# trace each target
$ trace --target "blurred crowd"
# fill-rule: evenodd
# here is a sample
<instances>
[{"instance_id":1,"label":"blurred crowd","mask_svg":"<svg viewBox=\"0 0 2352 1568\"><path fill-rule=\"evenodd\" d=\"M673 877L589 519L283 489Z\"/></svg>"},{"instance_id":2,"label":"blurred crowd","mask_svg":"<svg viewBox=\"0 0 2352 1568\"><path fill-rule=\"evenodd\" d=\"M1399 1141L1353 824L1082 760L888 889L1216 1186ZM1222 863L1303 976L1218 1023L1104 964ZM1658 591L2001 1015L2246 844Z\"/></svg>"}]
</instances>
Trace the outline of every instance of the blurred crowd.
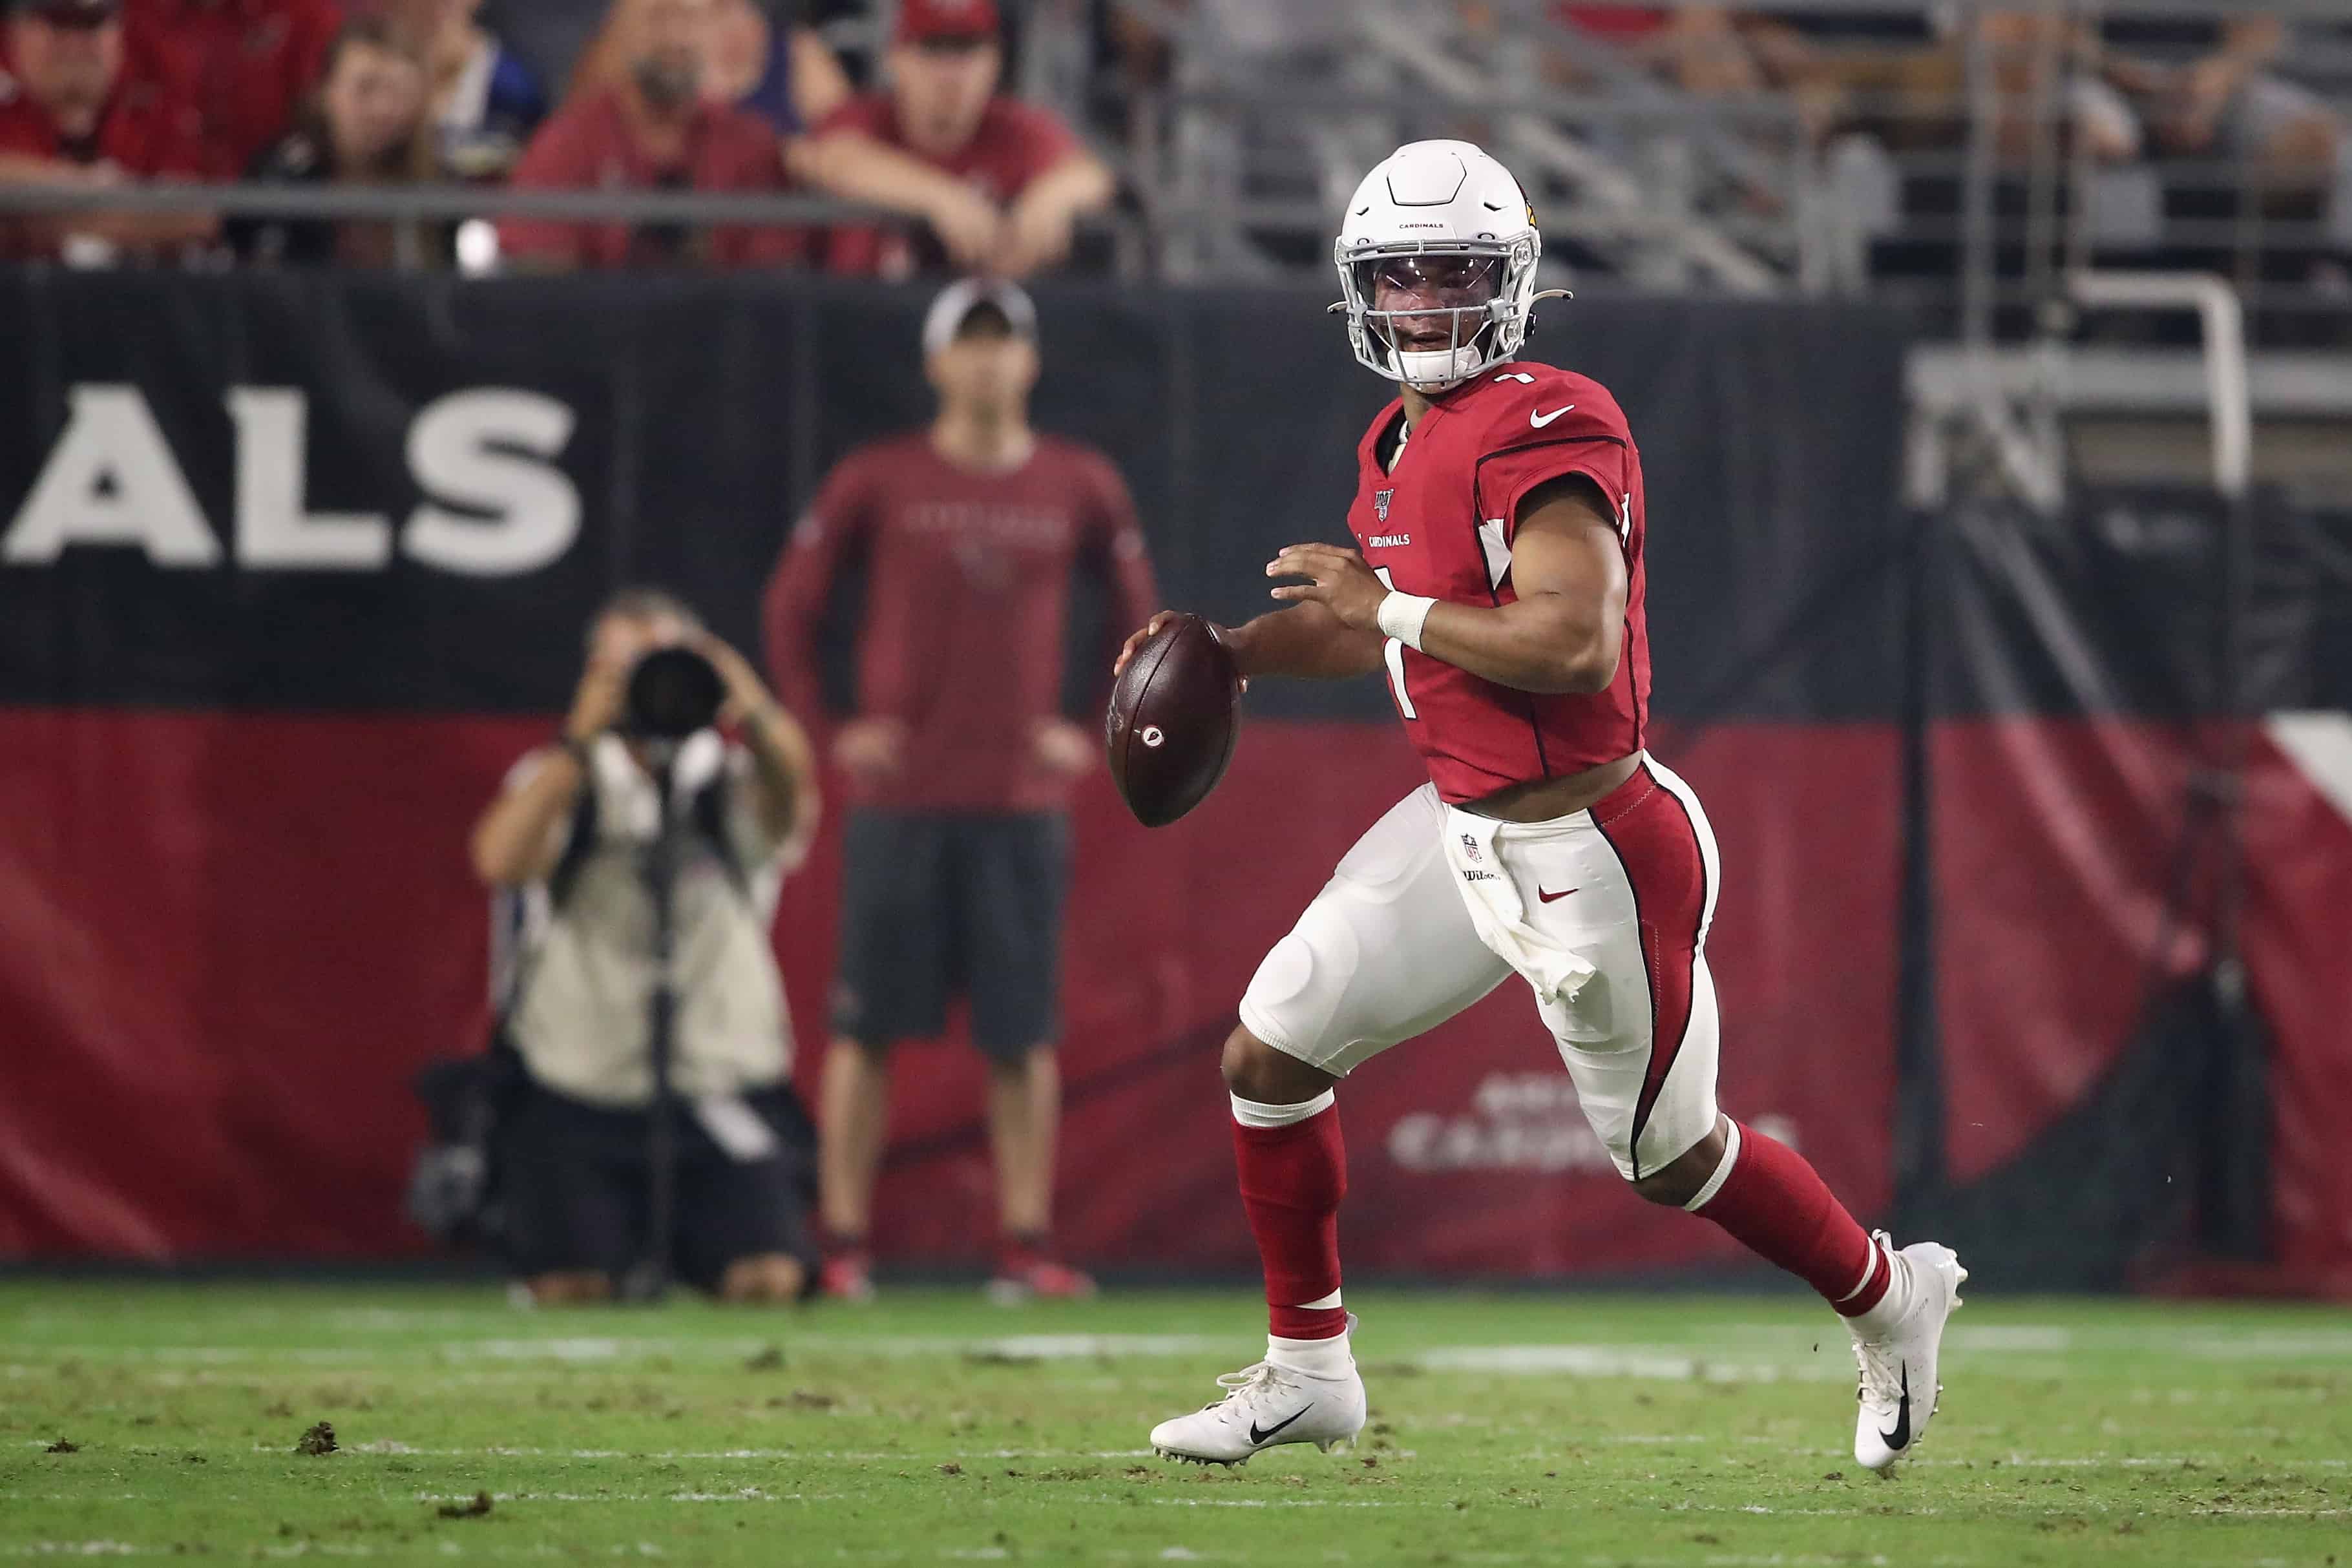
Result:
<instances>
[{"instance_id":1,"label":"blurred crowd","mask_svg":"<svg viewBox=\"0 0 2352 1568\"><path fill-rule=\"evenodd\" d=\"M1572 90L1594 80L1590 57L1596 47L1700 105L1775 99L1792 109L1799 155L1827 171L1861 148L1900 185L1886 212L1857 220L1885 234L1901 225L1900 208L1943 217L1958 210L1958 169L1979 122L1989 124L1996 178L2020 187L1995 199L2013 214L2032 170L2137 182L2060 198L2087 207L2114 258L2231 269L2229 247L2179 241L2200 219L2304 225L2305 235L2336 235L2262 258L2265 273L2344 293L2352 221L2352 135L2342 106L2352 85L2352 5L2335 16L2281 17L2216 6L2206 16L2126 4L1968 8L1954 5L1815 11L1690 5L1668 8L1557 3L1549 7L1578 47L1548 57L1545 77ZM1879 248L1873 271L1949 273L1958 262L1948 244ZM1498 26L1486 0L1464 0L1473 26ZM1748 189L1749 205L1770 206L1773 198ZM2255 242L2259 249L2279 240L2274 227Z\"/></svg>"},{"instance_id":2,"label":"blurred crowd","mask_svg":"<svg viewBox=\"0 0 2352 1568\"><path fill-rule=\"evenodd\" d=\"M457 182L528 187L788 193L834 197L900 215L888 223L730 229L663 224L238 222L97 212L0 216L0 256L53 256L87 265L140 256L235 254L251 262L553 267L795 265L868 277L977 269L1022 277L1066 262L1087 216L1120 196L1104 146L1146 170L1174 88L1341 85L1380 18L1413 23L1437 50L1480 40L1558 99L1568 121L1632 74L1694 106L1770 102L1793 110L1801 155L1823 163L1859 141L1897 158L1965 146L1972 109L1989 109L1997 151L2012 168L2048 154L2193 180L2217 168L2273 215L2317 217L2345 178L2347 119L2317 84L2352 85L2352 20L2105 7L1972 8L1952 4L1808 9L1541 3L1542 23L1515 0L0 0L0 183L103 187L150 178L353 183ZM1012 89L1052 82L1056 110ZM1759 211L1787 200L1757 187L1738 198ZM1985 63L1990 90L1971 95L1970 59Z\"/></svg>"},{"instance_id":3,"label":"blurred crowd","mask_svg":"<svg viewBox=\"0 0 2352 1568\"><path fill-rule=\"evenodd\" d=\"M613 0L568 58L528 59L484 24L480 0L8 0L0 43L0 183L102 189L152 179L379 185L456 182L527 188L828 194L905 214L908 223L728 228L509 220L493 225L289 218L247 221L90 209L0 215L0 256L101 265L112 260L225 255L262 263L519 267L807 265L849 275L894 277L953 267L1022 277L1064 261L1081 217L1112 200L1112 172L1061 118L1002 91L1005 44L995 0L896 0L874 89L862 91L819 33L762 0Z\"/></svg>"},{"instance_id":4,"label":"blurred crowd","mask_svg":"<svg viewBox=\"0 0 2352 1568\"><path fill-rule=\"evenodd\" d=\"M2148 16L2117 6L2094 25L2053 7L1988 8L1977 19L1991 75L1999 149L2011 160L2030 154L2038 120L2081 141L2095 161L2119 162L2146 155L2242 159L2300 174L2334 162L2344 120L2316 95L2283 76L2282 65L2308 45L2352 47L2352 19L2297 21L2255 15ZM1701 99L1778 91L1790 95L1815 141L1857 127L1875 131L1900 145L1950 143L1963 136L1967 60L1973 40L1956 6L1813 12L1701 5L1664 7L1559 4L1554 10L1576 33L1612 45L1658 77ZM1571 56L1551 63L1554 78L1572 86L1581 72Z\"/></svg>"}]
</instances>

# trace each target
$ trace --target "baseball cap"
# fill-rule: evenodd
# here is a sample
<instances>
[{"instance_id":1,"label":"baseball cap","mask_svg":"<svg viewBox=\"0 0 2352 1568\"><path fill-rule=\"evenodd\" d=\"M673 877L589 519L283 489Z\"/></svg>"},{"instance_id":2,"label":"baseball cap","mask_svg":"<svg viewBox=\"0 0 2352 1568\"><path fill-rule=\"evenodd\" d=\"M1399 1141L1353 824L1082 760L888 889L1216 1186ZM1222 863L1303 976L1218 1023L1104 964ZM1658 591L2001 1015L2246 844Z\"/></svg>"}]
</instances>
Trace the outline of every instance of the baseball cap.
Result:
<instances>
[{"instance_id":1,"label":"baseball cap","mask_svg":"<svg viewBox=\"0 0 2352 1568\"><path fill-rule=\"evenodd\" d=\"M895 32L896 41L901 44L919 44L946 39L996 39L1002 31L996 0L900 0Z\"/></svg>"},{"instance_id":2,"label":"baseball cap","mask_svg":"<svg viewBox=\"0 0 2352 1568\"><path fill-rule=\"evenodd\" d=\"M6 0L5 9L10 13L36 16L57 25L94 26L115 18L120 11L120 0Z\"/></svg>"},{"instance_id":3,"label":"baseball cap","mask_svg":"<svg viewBox=\"0 0 2352 1568\"><path fill-rule=\"evenodd\" d=\"M1001 313L1015 335L1034 341L1037 334L1034 303L1019 286L1002 279L967 277L948 286L934 300L925 316L921 343L926 356L940 351L958 338L971 312L983 306L992 307Z\"/></svg>"}]
</instances>

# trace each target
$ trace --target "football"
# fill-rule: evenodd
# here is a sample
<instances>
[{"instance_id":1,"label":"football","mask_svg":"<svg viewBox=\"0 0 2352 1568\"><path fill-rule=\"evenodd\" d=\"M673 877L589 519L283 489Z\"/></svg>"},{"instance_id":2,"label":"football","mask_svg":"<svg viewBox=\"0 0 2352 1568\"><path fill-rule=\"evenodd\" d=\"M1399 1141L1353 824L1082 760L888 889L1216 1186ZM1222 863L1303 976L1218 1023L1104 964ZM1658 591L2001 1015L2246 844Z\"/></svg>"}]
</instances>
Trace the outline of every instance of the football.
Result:
<instances>
[{"instance_id":1,"label":"football","mask_svg":"<svg viewBox=\"0 0 2352 1568\"><path fill-rule=\"evenodd\" d=\"M1237 741L1241 680L1231 651L1213 624L1192 614L1175 614L1139 648L1115 685L1106 717L1108 757L1112 776L1130 810L1145 826L1157 827L1175 821L1198 805L1219 782L1230 761Z\"/></svg>"}]
</instances>

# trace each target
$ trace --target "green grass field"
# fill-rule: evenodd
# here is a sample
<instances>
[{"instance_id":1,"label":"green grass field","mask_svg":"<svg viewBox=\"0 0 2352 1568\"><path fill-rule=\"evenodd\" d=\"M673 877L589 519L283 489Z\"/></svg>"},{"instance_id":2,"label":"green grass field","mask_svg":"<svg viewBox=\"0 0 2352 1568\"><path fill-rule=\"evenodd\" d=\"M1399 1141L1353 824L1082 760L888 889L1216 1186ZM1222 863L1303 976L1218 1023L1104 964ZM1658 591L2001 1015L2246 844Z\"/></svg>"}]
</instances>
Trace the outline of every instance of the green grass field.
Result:
<instances>
[{"instance_id":1,"label":"green grass field","mask_svg":"<svg viewBox=\"0 0 2352 1568\"><path fill-rule=\"evenodd\" d=\"M1170 1467L1143 1451L1150 1423L1213 1396L1212 1377L1253 1358L1263 1320L1242 1291L1121 1293L1091 1304L995 1310L970 1291L904 1291L870 1307L769 1316L686 1303L649 1312L515 1312L488 1289L162 1285L0 1281L0 1559L77 1555L610 1560L620 1555L695 1563L1006 1562L1688 1564L2352 1563L2352 1322L2340 1311L1972 1297L1947 1343L1945 1407L1923 1452L1892 1480L1859 1472L1849 1456L1852 1363L1834 1320L1799 1299L1448 1294L1351 1290L1374 1421L1354 1454L1279 1448L1234 1471ZM335 1452L296 1451L317 1422L331 1424Z\"/></svg>"}]
</instances>

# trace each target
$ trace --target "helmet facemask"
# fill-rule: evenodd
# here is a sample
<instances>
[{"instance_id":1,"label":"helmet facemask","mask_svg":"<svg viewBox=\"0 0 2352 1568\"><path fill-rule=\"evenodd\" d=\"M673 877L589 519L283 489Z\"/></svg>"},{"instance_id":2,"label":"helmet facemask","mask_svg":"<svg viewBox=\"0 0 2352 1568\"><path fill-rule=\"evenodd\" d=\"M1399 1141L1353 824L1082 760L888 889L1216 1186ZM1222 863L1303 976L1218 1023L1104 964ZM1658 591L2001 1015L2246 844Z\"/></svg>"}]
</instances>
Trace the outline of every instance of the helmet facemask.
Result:
<instances>
[{"instance_id":1,"label":"helmet facemask","mask_svg":"<svg viewBox=\"0 0 2352 1568\"><path fill-rule=\"evenodd\" d=\"M1524 341L1533 293L1536 248L1528 238L1510 241L1447 240L1340 246L1338 257L1352 343L1359 361L1388 379L1430 392L1448 390L1489 366L1516 356Z\"/></svg>"}]
</instances>

